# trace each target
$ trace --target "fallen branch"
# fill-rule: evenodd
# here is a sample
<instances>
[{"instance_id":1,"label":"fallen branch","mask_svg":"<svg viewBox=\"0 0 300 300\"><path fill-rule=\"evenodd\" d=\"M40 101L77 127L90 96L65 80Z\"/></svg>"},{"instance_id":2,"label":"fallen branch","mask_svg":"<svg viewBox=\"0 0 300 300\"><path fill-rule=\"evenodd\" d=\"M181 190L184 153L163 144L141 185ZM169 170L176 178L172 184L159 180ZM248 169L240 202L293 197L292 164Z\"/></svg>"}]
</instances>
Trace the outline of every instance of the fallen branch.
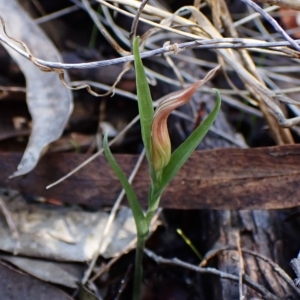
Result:
<instances>
[{"instance_id":1,"label":"fallen branch","mask_svg":"<svg viewBox=\"0 0 300 300\"><path fill-rule=\"evenodd\" d=\"M183 209L275 209L299 206L300 191L298 188L300 177L299 165L300 145L283 146L249 149L225 149L202 151L196 151L188 161L184 167L173 180L162 196L161 206L165 208ZM108 165L103 156L98 156L93 163L88 165L68 179L48 190L44 190L46 186L64 175L89 158L85 155L67 153L63 154L49 154L43 157L35 170L23 178L7 179L14 170L22 154L10 153L0 153L0 185L16 189L26 194L58 199L64 202L81 204L91 207L100 207L104 205L112 205L120 193L121 187ZM149 183L147 163L143 162L133 184L139 198L145 205L147 202L147 187ZM128 177L138 159L138 155L117 155L117 159Z\"/></svg>"}]
</instances>

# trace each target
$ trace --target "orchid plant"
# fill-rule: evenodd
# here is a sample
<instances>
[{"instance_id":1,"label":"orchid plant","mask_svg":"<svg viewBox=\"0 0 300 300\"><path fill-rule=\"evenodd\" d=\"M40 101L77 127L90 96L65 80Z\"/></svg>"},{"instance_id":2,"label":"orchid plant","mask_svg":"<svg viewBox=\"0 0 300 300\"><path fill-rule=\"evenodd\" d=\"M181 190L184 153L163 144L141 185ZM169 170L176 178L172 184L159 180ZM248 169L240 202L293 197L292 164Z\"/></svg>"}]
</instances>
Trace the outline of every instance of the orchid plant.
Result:
<instances>
[{"instance_id":1,"label":"orchid plant","mask_svg":"<svg viewBox=\"0 0 300 300\"><path fill-rule=\"evenodd\" d=\"M171 154L171 144L167 126L167 120L172 111L189 101L193 94L206 82L213 77L218 67L210 71L203 80L199 80L186 88L168 95L162 99L160 103L154 112L151 95L144 68L140 57L139 48L139 37L134 40L133 48L138 102L142 137L149 166L149 171L151 179L148 196L148 210L144 212L130 183L113 156L109 148L107 134L105 134L103 144L105 156L121 183L125 191L132 211L136 226L137 232L137 240L133 296L133 300L139 300L141 295L142 279L142 260L145 244L148 237L151 221L159 205L159 202L163 192L166 187L190 156L204 137L217 116L221 103L220 93L215 89L217 96L216 105L212 111L207 117L175 151Z\"/></svg>"}]
</instances>

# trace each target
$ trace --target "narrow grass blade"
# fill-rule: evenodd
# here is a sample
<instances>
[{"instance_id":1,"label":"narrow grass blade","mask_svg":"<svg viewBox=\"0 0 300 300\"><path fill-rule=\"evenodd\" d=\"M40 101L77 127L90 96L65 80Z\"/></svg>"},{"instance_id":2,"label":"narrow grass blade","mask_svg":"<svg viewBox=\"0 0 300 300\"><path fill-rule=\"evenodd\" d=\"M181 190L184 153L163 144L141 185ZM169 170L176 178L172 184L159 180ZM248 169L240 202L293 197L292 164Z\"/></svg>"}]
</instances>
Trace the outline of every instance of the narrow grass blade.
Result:
<instances>
[{"instance_id":1,"label":"narrow grass blade","mask_svg":"<svg viewBox=\"0 0 300 300\"><path fill-rule=\"evenodd\" d=\"M136 195L126 176L118 164L111 152L108 144L107 131L104 136L103 143L104 153L109 164L114 171L118 178L121 184L124 189L130 205L136 225L138 233L143 235L148 233L148 228L147 224L146 219L139 203Z\"/></svg>"},{"instance_id":2,"label":"narrow grass blade","mask_svg":"<svg viewBox=\"0 0 300 300\"><path fill-rule=\"evenodd\" d=\"M201 262L203 259L203 258L199 251L197 249L191 241L183 232L179 227L176 231L177 231L177 232L181 237L184 241L191 249L196 255L199 259Z\"/></svg>"},{"instance_id":3,"label":"narrow grass blade","mask_svg":"<svg viewBox=\"0 0 300 300\"><path fill-rule=\"evenodd\" d=\"M135 37L133 48L134 56L134 60L136 76L136 80L138 103L140 117L142 137L146 152L146 156L149 162L150 162L151 135L151 126L154 112L152 100L149 87L143 65L140 57L139 50L139 37Z\"/></svg>"}]
</instances>

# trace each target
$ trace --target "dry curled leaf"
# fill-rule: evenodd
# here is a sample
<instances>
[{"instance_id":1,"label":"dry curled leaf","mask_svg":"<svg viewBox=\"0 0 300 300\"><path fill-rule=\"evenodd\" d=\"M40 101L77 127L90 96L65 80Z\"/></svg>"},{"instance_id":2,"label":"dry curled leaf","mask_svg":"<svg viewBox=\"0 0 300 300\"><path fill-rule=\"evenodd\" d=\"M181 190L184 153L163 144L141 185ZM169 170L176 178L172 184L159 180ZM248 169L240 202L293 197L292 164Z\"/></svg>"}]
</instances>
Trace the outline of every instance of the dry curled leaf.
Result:
<instances>
[{"instance_id":1,"label":"dry curled leaf","mask_svg":"<svg viewBox=\"0 0 300 300\"><path fill-rule=\"evenodd\" d=\"M83 262L91 260L94 255L99 251L99 246L100 242L105 246L103 250L102 256L106 258L117 256L130 245L134 244L136 237L136 231L134 221L130 209L125 207L121 207L114 221L108 234L104 238L103 234L109 214L101 211L95 212L87 212L74 207L47 207L37 204L29 204L15 192L13 197L1 196L15 224L20 236L19 241L15 240L12 236L9 228L4 217L0 213L0 250L11 253L15 250L17 244L19 242L18 253L24 256L56 260L61 261ZM154 230L158 223L157 220L151 230Z\"/></svg>"},{"instance_id":2,"label":"dry curled leaf","mask_svg":"<svg viewBox=\"0 0 300 300\"><path fill-rule=\"evenodd\" d=\"M45 151L50 143L58 139L62 133L73 107L72 96L70 90L63 86L57 74L52 72L43 72L36 66L13 50L4 45L5 48L18 65L25 76L27 91L27 103L32 119L33 126L28 145L16 172L13 173L12 177L23 175L31 171L36 165L41 156ZM53 61L61 61L60 55L54 45L17 2L13 0L8 1L0 0L0 9L1 15L5 21L8 34L15 39L24 42L36 57ZM68 77L65 74L65 80L68 81Z\"/></svg>"}]
</instances>

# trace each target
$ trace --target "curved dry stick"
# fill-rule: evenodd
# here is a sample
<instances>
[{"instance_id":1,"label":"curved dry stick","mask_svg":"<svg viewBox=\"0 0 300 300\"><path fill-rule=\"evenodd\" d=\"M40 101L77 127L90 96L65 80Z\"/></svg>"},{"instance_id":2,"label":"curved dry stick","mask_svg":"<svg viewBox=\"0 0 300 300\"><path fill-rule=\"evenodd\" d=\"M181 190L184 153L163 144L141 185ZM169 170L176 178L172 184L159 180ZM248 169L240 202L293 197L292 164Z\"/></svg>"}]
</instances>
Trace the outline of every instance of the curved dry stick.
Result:
<instances>
[{"instance_id":1,"label":"curved dry stick","mask_svg":"<svg viewBox=\"0 0 300 300\"><path fill-rule=\"evenodd\" d=\"M138 26L139 19L143 9L146 5L149 0L142 0L142 2L139 7L135 16L133 20L131 28L131 32L129 34L129 38L131 42L131 45L133 45L133 42L136 36L137 24Z\"/></svg>"},{"instance_id":2,"label":"curved dry stick","mask_svg":"<svg viewBox=\"0 0 300 300\"><path fill-rule=\"evenodd\" d=\"M294 39L292 39L278 23L274 18L273 18L259 6L251 0L240 0L251 7L257 12L261 14L274 28L274 29L282 35L296 50L300 52L300 48L298 44L296 43Z\"/></svg>"},{"instance_id":3,"label":"curved dry stick","mask_svg":"<svg viewBox=\"0 0 300 300\"><path fill-rule=\"evenodd\" d=\"M265 42L257 40L256 42L247 43L244 39L238 39L226 38L222 39L216 38L218 39L204 40L197 40L190 42L180 43L175 45L175 48L173 44L162 47L154 50L146 51L141 53L141 58L147 58L165 53L172 53L176 50L183 50L192 48L203 49L207 49L252 48L270 48L290 46L290 43L285 41L275 42ZM45 68L62 69L68 70L69 69L85 69L102 67L129 62L133 61L133 55L130 55L113 59L92 62L71 64L71 63L52 62L40 59L34 57L36 62L40 65ZM0 34L0 41L4 43L11 48L17 52L25 58L30 60L30 56L28 52L21 49L15 45L4 38ZM282 49L278 48L279 49L275 49L278 55ZM300 40L296 40L297 43L300 44ZM300 53L299 55L294 58L300 58ZM3 19L0 17L1 21ZM46 69L49 71L51 69Z\"/></svg>"},{"instance_id":4,"label":"curved dry stick","mask_svg":"<svg viewBox=\"0 0 300 300\"><path fill-rule=\"evenodd\" d=\"M226 279L238 282L239 280L239 276L232 275L228 273L220 271L214 268L209 268L211 267L205 268L199 267L182 261L176 258L170 259L166 259L162 257L157 255L151 251L145 248L145 253L151 258L158 263L178 266L197 272L203 274L210 274L218 276L223 279ZM262 295L264 299L271 300L281 300L281 299L269 291L261 285L255 282L245 274L243 277L243 283L244 283L251 287Z\"/></svg>"}]
</instances>

